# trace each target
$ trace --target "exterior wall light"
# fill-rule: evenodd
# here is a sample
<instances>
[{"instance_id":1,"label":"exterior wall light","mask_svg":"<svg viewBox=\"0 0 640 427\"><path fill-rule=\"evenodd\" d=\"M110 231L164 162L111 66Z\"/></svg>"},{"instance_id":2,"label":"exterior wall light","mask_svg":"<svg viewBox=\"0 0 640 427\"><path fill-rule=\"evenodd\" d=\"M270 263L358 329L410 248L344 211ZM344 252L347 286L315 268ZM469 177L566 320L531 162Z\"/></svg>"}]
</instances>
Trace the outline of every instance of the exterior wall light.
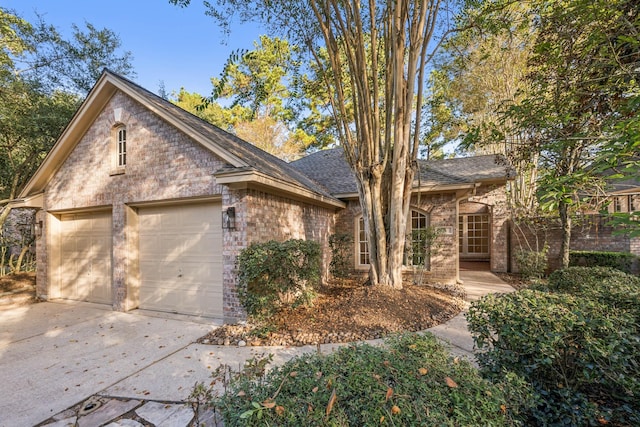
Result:
<instances>
[{"instance_id":1,"label":"exterior wall light","mask_svg":"<svg viewBox=\"0 0 640 427\"><path fill-rule=\"evenodd\" d=\"M235 230L236 227L235 222L236 219L235 214L235 207L228 207L227 209L222 212L222 228L225 229L231 230Z\"/></svg>"},{"instance_id":2,"label":"exterior wall light","mask_svg":"<svg viewBox=\"0 0 640 427\"><path fill-rule=\"evenodd\" d=\"M37 221L33 224L33 231L36 238L40 238L42 236L43 228L43 221L41 220Z\"/></svg>"}]
</instances>

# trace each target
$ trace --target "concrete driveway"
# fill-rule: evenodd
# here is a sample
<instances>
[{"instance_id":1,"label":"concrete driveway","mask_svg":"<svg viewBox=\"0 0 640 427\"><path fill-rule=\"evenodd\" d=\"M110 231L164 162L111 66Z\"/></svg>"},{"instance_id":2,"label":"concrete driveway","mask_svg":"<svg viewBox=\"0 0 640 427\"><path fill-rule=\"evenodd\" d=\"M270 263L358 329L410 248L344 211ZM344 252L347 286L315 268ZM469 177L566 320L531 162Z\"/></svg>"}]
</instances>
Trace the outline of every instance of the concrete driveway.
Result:
<instances>
[{"instance_id":1,"label":"concrete driveway","mask_svg":"<svg viewBox=\"0 0 640 427\"><path fill-rule=\"evenodd\" d=\"M111 311L109 306L82 303L47 302L0 311L0 382L2 389L0 396L0 427L30 426L38 423L67 408L132 376L180 351L211 330L213 326L194 322Z\"/></svg>"}]
</instances>

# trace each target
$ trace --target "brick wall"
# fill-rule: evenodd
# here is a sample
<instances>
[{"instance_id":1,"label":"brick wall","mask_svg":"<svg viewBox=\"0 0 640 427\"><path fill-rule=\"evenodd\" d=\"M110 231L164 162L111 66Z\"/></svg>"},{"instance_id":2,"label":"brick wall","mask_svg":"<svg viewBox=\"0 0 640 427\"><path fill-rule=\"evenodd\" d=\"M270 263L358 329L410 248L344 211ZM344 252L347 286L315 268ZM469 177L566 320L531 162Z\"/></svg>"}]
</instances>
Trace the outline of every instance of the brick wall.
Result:
<instances>
[{"instance_id":1,"label":"brick wall","mask_svg":"<svg viewBox=\"0 0 640 427\"><path fill-rule=\"evenodd\" d=\"M640 256L640 238L631 239L627 236L613 235L614 229L606 225L607 219L598 215L589 215L574 221L571 238L571 250L588 251L630 252ZM562 237L562 231L558 220L535 219L528 223L511 223L512 270L517 272L518 268L514 256L516 251L521 249L528 250L541 250L546 242L549 246L548 260L550 272L561 267L560 249Z\"/></svg>"},{"instance_id":2,"label":"brick wall","mask_svg":"<svg viewBox=\"0 0 640 427\"><path fill-rule=\"evenodd\" d=\"M283 241L291 239L313 240L319 242L322 250L323 271L322 272L323 280L327 280L330 255L328 240L334 229L334 209L320 207L254 189L225 191L223 197L223 210L232 205L236 210L236 230L225 230L224 237L225 241L223 253L224 265L224 305L225 317L230 321L244 318L246 314L238 301L236 289L237 281L236 260L241 250L253 243L265 242L270 240Z\"/></svg>"},{"instance_id":3,"label":"brick wall","mask_svg":"<svg viewBox=\"0 0 640 427\"><path fill-rule=\"evenodd\" d=\"M440 236L440 248L437 254L432 256L430 271L423 274L431 280L446 282L455 282L457 278L457 226L455 193L443 193L439 194L422 195L418 200L417 196L412 196L411 207L428 215L431 227L444 227L451 231L451 234ZM361 215L360 203L356 200L349 200L347 208L337 213L335 229L336 233L345 234L352 237L353 247L348 253L348 260L354 267L354 274L366 273L366 269L356 269L357 240L356 231L356 221ZM405 276L411 276L413 269L409 267L405 272Z\"/></svg>"},{"instance_id":4,"label":"brick wall","mask_svg":"<svg viewBox=\"0 0 640 427\"><path fill-rule=\"evenodd\" d=\"M508 227L509 211L506 191L504 185L483 185L477 189L475 195L460 203L460 213L489 213L491 225L490 240L490 270L496 272L506 272L508 268L508 248L509 242Z\"/></svg>"}]
</instances>

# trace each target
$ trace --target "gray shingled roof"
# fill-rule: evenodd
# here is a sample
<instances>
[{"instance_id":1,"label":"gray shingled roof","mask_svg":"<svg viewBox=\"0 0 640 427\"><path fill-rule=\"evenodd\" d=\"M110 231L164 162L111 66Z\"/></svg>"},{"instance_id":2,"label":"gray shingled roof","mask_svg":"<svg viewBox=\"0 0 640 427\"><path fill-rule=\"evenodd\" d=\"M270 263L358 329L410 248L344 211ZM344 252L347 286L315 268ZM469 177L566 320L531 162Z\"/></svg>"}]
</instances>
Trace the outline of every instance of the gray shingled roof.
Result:
<instances>
[{"instance_id":1,"label":"gray shingled roof","mask_svg":"<svg viewBox=\"0 0 640 427\"><path fill-rule=\"evenodd\" d=\"M414 186L419 184L423 186L438 185L471 184L478 182L500 180L506 180L509 175L507 167L501 160L494 155L485 155L472 157L425 161L420 159L420 177L414 180ZM334 195L355 193L357 190L355 178L344 156L341 148L335 148L316 152L289 164L325 187Z\"/></svg>"},{"instance_id":2,"label":"gray shingled roof","mask_svg":"<svg viewBox=\"0 0 640 427\"><path fill-rule=\"evenodd\" d=\"M111 76L121 81L145 99L147 103L172 115L204 137L212 141L236 157L241 159L252 168L273 178L303 187L325 197L333 198L337 195L357 192L356 181L345 159L341 148L320 151L293 162L288 163L213 125L163 99L126 78L105 70ZM420 185L442 185L461 184L504 179L508 176L506 166L498 164L494 155L430 161L420 161ZM414 184L418 184L417 177Z\"/></svg>"},{"instance_id":3,"label":"gray shingled roof","mask_svg":"<svg viewBox=\"0 0 640 427\"><path fill-rule=\"evenodd\" d=\"M261 172L273 178L304 187L325 197L333 198L329 191L321 185L282 160L227 132L182 109L123 77L106 70L105 72L120 80L140 95L150 104L169 113L205 137L235 156L241 159L257 171Z\"/></svg>"}]
</instances>

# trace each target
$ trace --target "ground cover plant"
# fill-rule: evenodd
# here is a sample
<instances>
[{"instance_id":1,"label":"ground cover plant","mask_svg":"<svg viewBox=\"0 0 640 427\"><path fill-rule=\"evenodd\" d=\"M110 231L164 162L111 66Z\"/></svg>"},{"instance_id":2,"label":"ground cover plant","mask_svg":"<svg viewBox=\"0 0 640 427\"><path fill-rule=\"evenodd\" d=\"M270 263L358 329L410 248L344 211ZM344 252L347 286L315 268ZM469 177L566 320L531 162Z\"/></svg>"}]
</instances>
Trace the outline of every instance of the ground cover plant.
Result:
<instances>
[{"instance_id":1,"label":"ground cover plant","mask_svg":"<svg viewBox=\"0 0 640 427\"><path fill-rule=\"evenodd\" d=\"M317 353L304 355L268 372L263 376L233 374L224 394L209 402L223 415L225 426L268 425L291 426L362 426L399 425L488 426L518 425L518 411L527 406L528 398L527 389L513 374L496 383L485 381L469 362L451 357L449 351L431 334L406 334L388 338L383 346L373 346L366 344L349 345L327 355ZM219 376L226 377L230 372L219 372ZM255 372L255 363L250 365L250 371Z\"/></svg>"},{"instance_id":2,"label":"ground cover plant","mask_svg":"<svg viewBox=\"0 0 640 427\"><path fill-rule=\"evenodd\" d=\"M551 274L547 286L539 285L510 294L486 296L471 306L468 316L469 324L477 347L481 350L478 356L482 374L489 379L501 379L506 373L515 374L528 382L535 393L537 404L528 411L526 421L533 425L640 425L640 282L638 278L610 268L571 267Z\"/></svg>"},{"instance_id":3,"label":"ground cover plant","mask_svg":"<svg viewBox=\"0 0 640 427\"><path fill-rule=\"evenodd\" d=\"M638 257L630 253L626 252L589 251L570 251L570 266L588 266L592 267L596 266L603 267L612 267L627 273L631 273L634 260Z\"/></svg>"}]
</instances>

